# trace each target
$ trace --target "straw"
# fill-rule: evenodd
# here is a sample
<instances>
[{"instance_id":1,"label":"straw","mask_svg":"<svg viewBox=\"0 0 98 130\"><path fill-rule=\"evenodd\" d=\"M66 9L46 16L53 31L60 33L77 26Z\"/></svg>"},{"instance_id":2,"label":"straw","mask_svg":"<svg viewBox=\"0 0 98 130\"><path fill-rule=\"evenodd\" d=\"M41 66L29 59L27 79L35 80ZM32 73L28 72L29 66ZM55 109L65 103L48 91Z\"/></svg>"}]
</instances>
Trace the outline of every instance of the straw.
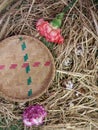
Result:
<instances>
[{"instance_id":1,"label":"straw","mask_svg":"<svg viewBox=\"0 0 98 130\"><path fill-rule=\"evenodd\" d=\"M65 15L61 26L62 32L63 37L64 36L64 45L51 45L51 51L53 55L55 61L56 73L55 78L53 82L50 86L47 92L41 96L41 97L29 102L17 103L13 103L3 99L2 97L0 100L0 116L1 122L0 126L7 129L16 128L17 130L22 129L30 129L28 128L23 126L21 119L21 114L26 107L30 105L36 104L40 104L46 107L47 112L48 110L48 115L44 122L43 126L35 128L36 127L30 128L31 129L40 129L44 130L44 128L48 130L57 129L71 129L75 130L80 128L85 130L88 126L90 130L94 130L98 129L98 57L98 36L97 32L98 16L98 4L97 0L78 0L68 11ZM9 27L6 32L5 38L14 35L18 34L22 34L29 35L38 39L42 39L41 38L36 30L35 26L38 19L43 18L49 22L59 13L64 9L64 7L68 6L71 1L57 0L38 0L34 1L30 0L24 0L23 3L18 3L18 5L14 7L15 4L9 8L8 12L4 11L6 12L2 15L7 15L11 14L10 20ZM73 84L73 88L70 90L66 89L66 85L68 86L69 80ZM2 27L4 24L2 22Z\"/></svg>"}]
</instances>

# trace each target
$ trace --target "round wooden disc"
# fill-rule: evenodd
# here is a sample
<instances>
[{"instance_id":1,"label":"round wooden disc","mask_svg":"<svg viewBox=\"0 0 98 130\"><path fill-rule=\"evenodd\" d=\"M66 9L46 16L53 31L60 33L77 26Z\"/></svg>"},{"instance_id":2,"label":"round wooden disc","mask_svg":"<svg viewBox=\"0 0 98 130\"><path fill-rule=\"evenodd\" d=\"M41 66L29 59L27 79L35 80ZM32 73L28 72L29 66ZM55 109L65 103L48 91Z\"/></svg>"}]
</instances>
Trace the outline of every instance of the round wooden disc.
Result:
<instances>
[{"instance_id":1,"label":"round wooden disc","mask_svg":"<svg viewBox=\"0 0 98 130\"><path fill-rule=\"evenodd\" d=\"M53 58L50 52L45 45L38 40L29 36L21 35L17 35L19 36L13 36L6 39L0 42L0 93L3 97L12 101L18 101L18 102L31 100L36 98L43 94L50 84L54 77L55 69Z\"/></svg>"}]
</instances>

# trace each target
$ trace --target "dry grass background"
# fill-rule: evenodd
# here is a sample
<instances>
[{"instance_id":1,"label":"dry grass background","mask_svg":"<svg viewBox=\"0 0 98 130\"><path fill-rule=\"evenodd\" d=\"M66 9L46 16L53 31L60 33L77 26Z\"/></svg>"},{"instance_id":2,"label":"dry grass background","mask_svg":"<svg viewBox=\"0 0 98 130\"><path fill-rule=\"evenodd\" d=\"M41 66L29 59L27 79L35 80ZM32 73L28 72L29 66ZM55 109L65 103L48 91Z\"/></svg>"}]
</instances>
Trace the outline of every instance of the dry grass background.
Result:
<instances>
[{"instance_id":1,"label":"dry grass background","mask_svg":"<svg viewBox=\"0 0 98 130\"><path fill-rule=\"evenodd\" d=\"M29 102L19 103L15 103L4 100L1 96L0 100L0 130L39 130L43 129L48 130L48 129L65 130L76 130L76 128L82 130L78 127L84 128L83 129L87 130L87 126L89 126L88 129L91 130L98 129L98 0L77 0L70 10L66 13L62 25L62 33L65 40L63 45L54 45L52 49L48 46L52 53L54 57L56 69L56 74L53 83L44 95L37 99ZM12 0L0 0L0 40L1 40L9 36L20 34L30 35L31 36L40 39L40 37L37 32L35 26L38 19L43 17L46 20L50 21L60 12L68 5L71 0ZM36 127L28 128L24 127L21 120L21 115L26 106L38 103L44 105L48 112L48 116L45 120L44 125L40 127ZM73 84L73 88L70 90L66 89L69 81Z\"/></svg>"}]
</instances>

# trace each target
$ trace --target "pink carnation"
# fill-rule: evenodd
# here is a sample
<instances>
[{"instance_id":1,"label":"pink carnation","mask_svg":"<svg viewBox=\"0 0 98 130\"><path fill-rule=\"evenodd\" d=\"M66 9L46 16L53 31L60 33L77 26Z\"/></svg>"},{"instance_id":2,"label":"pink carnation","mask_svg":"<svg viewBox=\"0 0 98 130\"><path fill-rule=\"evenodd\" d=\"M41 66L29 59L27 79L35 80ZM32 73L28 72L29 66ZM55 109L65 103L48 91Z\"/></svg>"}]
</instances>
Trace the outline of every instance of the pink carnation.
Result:
<instances>
[{"instance_id":1,"label":"pink carnation","mask_svg":"<svg viewBox=\"0 0 98 130\"><path fill-rule=\"evenodd\" d=\"M26 109L23 113L23 121L26 126L31 126L36 125L37 126L43 124L43 121L46 116L47 116L47 112L45 111L44 107L43 107L40 105L33 105L35 106L31 106L27 108Z\"/></svg>"},{"instance_id":2,"label":"pink carnation","mask_svg":"<svg viewBox=\"0 0 98 130\"><path fill-rule=\"evenodd\" d=\"M52 25L47 22L49 21L44 21L43 19L39 19L36 25L36 27L38 31L40 34L40 35L44 36L47 40L47 41L56 43L61 44L64 42L64 39L61 34L61 30L59 29L55 29Z\"/></svg>"}]
</instances>

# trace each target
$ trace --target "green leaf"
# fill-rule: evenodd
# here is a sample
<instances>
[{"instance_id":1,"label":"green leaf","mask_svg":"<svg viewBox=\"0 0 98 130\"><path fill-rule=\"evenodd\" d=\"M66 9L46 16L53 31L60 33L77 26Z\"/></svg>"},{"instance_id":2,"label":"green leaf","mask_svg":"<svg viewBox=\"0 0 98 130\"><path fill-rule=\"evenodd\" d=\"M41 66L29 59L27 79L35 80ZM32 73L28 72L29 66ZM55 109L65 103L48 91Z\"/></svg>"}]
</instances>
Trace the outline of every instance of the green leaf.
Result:
<instances>
[{"instance_id":1,"label":"green leaf","mask_svg":"<svg viewBox=\"0 0 98 130\"><path fill-rule=\"evenodd\" d=\"M64 15L64 12L61 13L56 16L56 19L63 19Z\"/></svg>"},{"instance_id":2,"label":"green leaf","mask_svg":"<svg viewBox=\"0 0 98 130\"><path fill-rule=\"evenodd\" d=\"M73 0L70 4L69 2L69 5L65 7L63 11L61 12L63 13L58 14L56 17L56 19L55 17L51 23L52 26L56 28L60 28L64 17L64 15L69 9L70 11L70 9L74 4L77 0Z\"/></svg>"},{"instance_id":3,"label":"green leaf","mask_svg":"<svg viewBox=\"0 0 98 130\"><path fill-rule=\"evenodd\" d=\"M53 21L51 23L52 26L56 28L60 28L61 26L64 15L63 11L62 13L58 14L54 20L53 18Z\"/></svg>"},{"instance_id":4,"label":"green leaf","mask_svg":"<svg viewBox=\"0 0 98 130\"><path fill-rule=\"evenodd\" d=\"M60 19L54 19L51 23L52 26L58 28L60 27L62 23Z\"/></svg>"},{"instance_id":5,"label":"green leaf","mask_svg":"<svg viewBox=\"0 0 98 130\"><path fill-rule=\"evenodd\" d=\"M10 130L19 130L17 126L13 125L10 127Z\"/></svg>"},{"instance_id":6,"label":"green leaf","mask_svg":"<svg viewBox=\"0 0 98 130\"><path fill-rule=\"evenodd\" d=\"M54 47L54 43L49 42L44 38L42 36L41 40L47 47L47 49L48 47L50 51L52 51Z\"/></svg>"}]
</instances>

